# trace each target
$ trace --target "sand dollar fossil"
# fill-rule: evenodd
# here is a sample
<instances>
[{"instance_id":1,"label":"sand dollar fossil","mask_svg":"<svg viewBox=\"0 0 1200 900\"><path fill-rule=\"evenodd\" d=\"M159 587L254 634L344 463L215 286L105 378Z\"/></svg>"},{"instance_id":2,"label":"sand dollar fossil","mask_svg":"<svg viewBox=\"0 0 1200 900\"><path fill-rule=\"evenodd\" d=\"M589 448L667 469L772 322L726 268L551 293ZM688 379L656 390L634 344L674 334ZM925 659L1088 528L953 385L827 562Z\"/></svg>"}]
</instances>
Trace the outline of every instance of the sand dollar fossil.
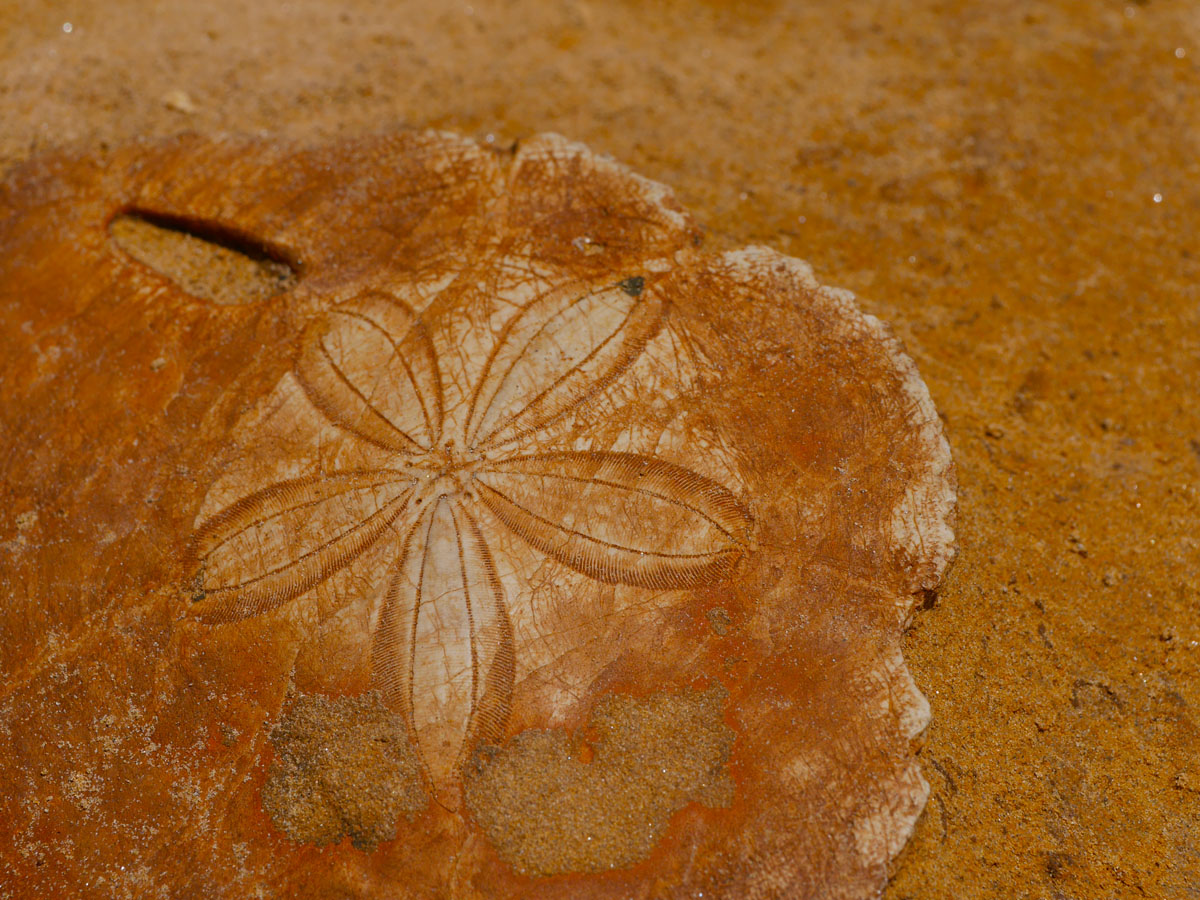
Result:
<instances>
[{"instance_id":1,"label":"sand dollar fossil","mask_svg":"<svg viewBox=\"0 0 1200 900\"><path fill-rule=\"evenodd\" d=\"M868 897L920 814L927 790L910 746L929 714L900 657L900 637L917 597L935 588L952 552L953 476L948 449L927 391L896 341L845 292L819 286L806 264L761 247L711 254L668 190L555 135L499 152L447 134L404 134L317 147L199 138L36 160L11 175L0 193L0 324L5 503L0 519L4 688L0 724L6 876L24 889L92 894L511 897Z\"/></svg>"}]
</instances>

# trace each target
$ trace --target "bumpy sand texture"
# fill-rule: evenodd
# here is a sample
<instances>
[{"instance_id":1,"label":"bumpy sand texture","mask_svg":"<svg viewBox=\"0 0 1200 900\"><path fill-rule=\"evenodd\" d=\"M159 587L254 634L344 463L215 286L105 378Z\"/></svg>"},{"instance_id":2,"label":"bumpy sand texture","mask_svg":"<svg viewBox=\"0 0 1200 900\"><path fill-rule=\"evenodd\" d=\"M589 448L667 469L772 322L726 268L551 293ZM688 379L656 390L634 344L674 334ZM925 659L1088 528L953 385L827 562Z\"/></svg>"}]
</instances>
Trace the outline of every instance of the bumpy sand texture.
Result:
<instances>
[{"instance_id":1,"label":"bumpy sand texture","mask_svg":"<svg viewBox=\"0 0 1200 900\"><path fill-rule=\"evenodd\" d=\"M482 747L465 771L465 793L468 807L504 860L524 874L539 876L630 867L648 856L665 831L672 815L693 801L709 807L728 807L734 801L735 787L726 768L737 734L722 722L726 692L719 685L704 692L660 693L641 699L624 696L605 697L590 716L586 729L596 735L591 743L570 740L563 732L527 730L503 748Z\"/></svg>"},{"instance_id":2,"label":"bumpy sand texture","mask_svg":"<svg viewBox=\"0 0 1200 900\"><path fill-rule=\"evenodd\" d=\"M286 706L280 721L269 735L275 758L263 787L262 802L274 825L295 841L326 845L349 837L353 847L370 852L381 842L394 839L402 816L410 817L425 806L429 800L421 785L419 764L403 718L385 707L375 695L355 698L299 697Z\"/></svg>"}]
</instances>

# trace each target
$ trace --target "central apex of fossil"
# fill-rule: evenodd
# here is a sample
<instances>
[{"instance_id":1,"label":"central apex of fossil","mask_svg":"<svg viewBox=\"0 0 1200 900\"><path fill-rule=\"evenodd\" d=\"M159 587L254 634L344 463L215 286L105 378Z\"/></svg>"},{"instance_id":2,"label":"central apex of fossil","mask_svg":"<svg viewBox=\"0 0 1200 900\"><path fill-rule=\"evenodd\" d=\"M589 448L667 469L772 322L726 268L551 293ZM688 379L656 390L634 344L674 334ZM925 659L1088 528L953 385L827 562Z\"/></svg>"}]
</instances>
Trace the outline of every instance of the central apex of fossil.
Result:
<instances>
[{"instance_id":1,"label":"central apex of fossil","mask_svg":"<svg viewBox=\"0 0 1200 900\"><path fill-rule=\"evenodd\" d=\"M459 453L455 447L453 439L449 439L424 455L401 463L405 471L413 476L417 484L414 504L421 505L434 498L447 499L464 494L474 498L471 486L476 471L487 463L486 458L476 453Z\"/></svg>"}]
</instances>

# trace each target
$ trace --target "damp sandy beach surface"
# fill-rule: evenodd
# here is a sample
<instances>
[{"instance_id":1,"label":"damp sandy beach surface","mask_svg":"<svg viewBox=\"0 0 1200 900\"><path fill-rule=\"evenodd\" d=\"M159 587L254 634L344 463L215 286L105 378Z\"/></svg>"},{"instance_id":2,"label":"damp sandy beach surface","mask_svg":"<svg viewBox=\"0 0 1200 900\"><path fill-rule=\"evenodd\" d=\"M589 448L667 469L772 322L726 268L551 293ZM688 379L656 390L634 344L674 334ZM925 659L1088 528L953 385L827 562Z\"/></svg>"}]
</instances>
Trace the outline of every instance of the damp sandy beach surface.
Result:
<instances>
[{"instance_id":1,"label":"damp sandy beach surface","mask_svg":"<svg viewBox=\"0 0 1200 900\"><path fill-rule=\"evenodd\" d=\"M1196 712L1200 697L1200 372L1200 8L1185 2L723 4L294 2L286 4L0 3L0 169L54 146L96 148L187 131L320 139L406 127L445 128L502 145L539 131L558 131L671 186L707 229L710 250L761 242L812 262L820 281L849 288L904 339L942 413L959 470L959 557L932 607L917 613L904 653L934 713L919 756L933 793L912 841L896 862L887 898L1028 897L1188 897L1200 894L1200 769Z\"/></svg>"}]
</instances>

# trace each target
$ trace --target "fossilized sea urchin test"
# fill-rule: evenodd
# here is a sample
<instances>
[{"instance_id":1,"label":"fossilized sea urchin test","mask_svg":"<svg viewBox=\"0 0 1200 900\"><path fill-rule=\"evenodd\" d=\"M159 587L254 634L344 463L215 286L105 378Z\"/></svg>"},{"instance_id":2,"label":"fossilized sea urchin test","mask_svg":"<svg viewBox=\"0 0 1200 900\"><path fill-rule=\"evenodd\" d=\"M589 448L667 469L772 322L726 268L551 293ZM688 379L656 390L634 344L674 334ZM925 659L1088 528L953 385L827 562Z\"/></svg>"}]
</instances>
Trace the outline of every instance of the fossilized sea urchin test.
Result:
<instances>
[{"instance_id":1,"label":"fossilized sea urchin test","mask_svg":"<svg viewBox=\"0 0 1200 900\"><path fill-rule=\"evenodd\" d=\"M806 264L761 247L706 255L694 225L665 189L556 136L538 136L503 154L447 134L404 134L317 147L191 138L88 156L43 157L12 174L0 194L0 366L5 507L0 513L2 728L0 815L13 836L0 858L14 885L50 893L427 897L868 897L878 890L928 793L909 745L929 713L899 654L915 597L935 587L952 553L953 474L947 446L926 389L894 339L845 292L818 286Z\"/></svg>"}]
</instances>

